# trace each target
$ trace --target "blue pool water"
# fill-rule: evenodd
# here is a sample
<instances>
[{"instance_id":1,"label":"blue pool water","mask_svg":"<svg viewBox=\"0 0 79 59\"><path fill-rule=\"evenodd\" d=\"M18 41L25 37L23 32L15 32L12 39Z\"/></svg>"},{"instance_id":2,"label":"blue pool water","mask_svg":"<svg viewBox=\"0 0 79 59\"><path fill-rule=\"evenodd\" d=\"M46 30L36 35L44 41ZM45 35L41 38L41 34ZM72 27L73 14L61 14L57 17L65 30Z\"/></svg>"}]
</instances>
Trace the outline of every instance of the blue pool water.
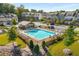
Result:
<instances>
[{"instance_id":1,"label":"blue pool water","mask_svg":"<svg viewBox=\"0 0 79 59\"><path fill-rule=\"evenodd\" d=\"M26 30L25 33L26 33L30 36L31 36L37 39L38 40L43 40L43 39L48 37L51 36L55 35L55 32L50 32L45 30L37 29L28 29L30 30Z\"/></svg>"}]
</instances>

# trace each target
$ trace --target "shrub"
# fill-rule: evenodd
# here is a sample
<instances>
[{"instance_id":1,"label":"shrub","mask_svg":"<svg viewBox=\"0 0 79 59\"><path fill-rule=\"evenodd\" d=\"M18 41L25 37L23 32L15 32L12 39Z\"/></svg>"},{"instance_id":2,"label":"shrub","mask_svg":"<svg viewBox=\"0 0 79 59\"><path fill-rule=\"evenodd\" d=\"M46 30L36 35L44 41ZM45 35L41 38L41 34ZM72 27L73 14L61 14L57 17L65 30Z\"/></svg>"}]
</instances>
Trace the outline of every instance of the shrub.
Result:
<instances>
[{"instance_id":1,"label":"shrub","mask_svg":"<svg viewBox=\"0 0 79 59\"><path fill-rule=\"evenodd\" d=\"M63 40L63 36L61 37L62 36L58 37L57 38L58 41Z\"/></svg>"},{"instance_id":2,"label":"shrub","mask_svg":"<svg viewBox=\"0 0 79 59\"><path fill-rule=\"evenodd\" d=\"M63 53L67 56L71 56L72 54L72 53L71 49L65 48L64 50L63 48Z\"/></svg>"}]
</instances>

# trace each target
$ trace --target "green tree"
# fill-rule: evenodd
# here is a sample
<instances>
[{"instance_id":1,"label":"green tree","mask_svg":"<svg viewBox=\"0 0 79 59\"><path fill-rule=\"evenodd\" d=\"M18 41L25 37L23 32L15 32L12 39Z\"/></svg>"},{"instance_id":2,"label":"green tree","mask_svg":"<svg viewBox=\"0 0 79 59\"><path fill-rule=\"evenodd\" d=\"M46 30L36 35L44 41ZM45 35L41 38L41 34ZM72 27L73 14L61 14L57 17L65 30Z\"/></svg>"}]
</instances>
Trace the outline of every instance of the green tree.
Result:
<instances>
[{"instance_id":1,"label":"green tree","mask_svg":"<svg viewBox=\"0 0 79 59\"><path fill-rule=\"evenodd\" d=\"M17 36L16 28L17 27L13 26L8 30L8 35L9 41L15 41L15 40Z\"/></svg>"},{"instance_id":2,"label":"green tree","mask_svg":"<svg viewBox=\"0 0 79 59\"><path fill-rule=\"evenodd\" d=\"M60 20L56 19L56 25L59 25L60 24Z\"/></svg>"},{"instance_id":3,"label":"green tree","mask_svg":"<svg viewBox=\"0 0 79 59\"><path fill-rule=\"evenodd\" d=\"M38 13L43 13L43 10L39 10Z\"/></svg>"},{"instance_id":4,"label":"green tree","mask_svg":"<svg viewBox=\"0 0 79 59\"><path fill-rule=\"evenodd\" d=\"M37 55L39 55L40 51L38 43L34 48L34 53Z\"/></svg>"},{"instance_id":5,"label":"green tree","mask_svg":"<svg viewBox=\"0 0 79 59\"><path fill-rule=\"evenodd\" d=\"M42 47L45 48L46 44L44 40L42 43Z\"/></svg>"},{"instance_id":6,"label":"green tree","mask_svg":"<svg viewBox=\"0 0 79 59\"><path fill-rule=\"evenodd\" d=\"M66 33L65 42L66 47L67 46L71 45L74 41L74 26L72 25L71 24Z\"/></svg>"},{"instance_id":7,"label":"green tree","mask_svg":"<svg viewBox=\"0 0 79 59\"><path fill-rule=\"evenodd\" d=\"M31 39L29 46L31 49L32 51L34 47L34 44L32 40Z\"/></svg>"},{"instance_id":8,"label":"green tree","mask_svg":"<svg viewBox=\"0 0 79 59\"><path fill-rule=\"evenodd\" d=\"M15 13L15 6L11 4L5 3L0 3L0 13L7 13L5 14L10 13Z\"/></svg>"},{"instance_id":9,"label":"green tree","mask_svg":"<svg viewBox=\"0 0 79 59\"><path fill-rule=\"evenodd\" d=\"M16 19L12 19L12 24L14 25L18 24L17 23Z\"/></svg>"},{"instance_id":10,"label":"green tree","mask_svg":"<svg viewBox=\"0 0 79 59\"><path fill-rule=\"evenodd\" d=\"M45 21L45 19L41 18L43 19L40 19L41 22Z\"/></svg>"},{"instance_id":11,"label":"green tree","mask_svg":"<svg viewBox=\"0 0 79 59\"><path fill-rule=\"evenodd\" d=\"M60 13L65 12L65 10L60 10Z\"/></svg>"},{"instance_id":12,"label":"green tree","mask_svg":"<svg viewBox=\"0 0 79 59\"><path fill-rule=\"evenodd\" d=\"M56 23L57 19L58 20L56 16L55 15L53 20L56 25Z\"/></svg>"},{"instance_id":13,"label":"green tree","mask_svg":"<svg viewBox=\"0 0 79 59\"><path fill-rule=\"evenodd\" d=\"M78 13L79 13L79 9L74 10Z\"/></svg>"},{"instance_id":14,"label":"green tree","mask_svg":"<svg viewBox=\"0 0 79 59\"><path fill-rule=\"evenodd\" d=\"M3 13L3 3L0 3L0 13Z\"/></svg>"},{"instance_id":15,"label":"green tree","mask_svg":"<svg viewBox=\"0 0 79 59\"><path fill-rule=\"evenodd\" d=\"M31 8L31 12L36 13L37 11L38 10L32 9Z\"/></svg>"},{"instance_id":16,"label":"green tree","mask_svg":"<svg viewBox=\"0 0 79 59\"><path fill-rule=\"evenodd\" d=\"M29 9L25 9L24 12L29 12Z\"/></svg>"},{"instance_id":17,"label":"green tree","mask_svg":"<svg viewBox=\"0 0 79 59\"><path fill-rule=\"evenodd\" d=\"M60 21L57 16L54 16L54 21L56 25L59 25L60 23Z\"/></svg>"},{"instance_id":18,"label":"green tree","mask_svg":"<svg viewBox=\"0 0 79 59\"><path fill-rule=\"evenodd\" d=\"M47 19L44 17L40 19L41 22L46 23L47 23Z\"/></svg>"},{"instance_id":19,"label":"green tree","mask_svg":"<svg viewBox=\"0 0 79 59\"><path fill-rule=\"evenodd\" d=\"M10 5L9 9L9 13L15 13L15 6L14 5Z\"/></svg>"},{"instance_id":20,"label":"green tree","mask_svg":"<svg viewBox=\"0 0 79 59\"><path fill-rule=\"evenodd\" d=\"M3 9L4 13L7 13L5 14L10 13L15 13L15 6L14 5L5 3L4 5L3 3Z\"/></svg>"},{"instance_id":21,"label":"green tree","mask_svg":"<svg viewBox=\"0 0 79 59\"><path fill-rule=\"evenodd\" d=\"M25 10L23 5L19 5L21 6L16 9L16 13L18 17L18 18L22 18L22 14Z\"/></svg>"}]
</instances>

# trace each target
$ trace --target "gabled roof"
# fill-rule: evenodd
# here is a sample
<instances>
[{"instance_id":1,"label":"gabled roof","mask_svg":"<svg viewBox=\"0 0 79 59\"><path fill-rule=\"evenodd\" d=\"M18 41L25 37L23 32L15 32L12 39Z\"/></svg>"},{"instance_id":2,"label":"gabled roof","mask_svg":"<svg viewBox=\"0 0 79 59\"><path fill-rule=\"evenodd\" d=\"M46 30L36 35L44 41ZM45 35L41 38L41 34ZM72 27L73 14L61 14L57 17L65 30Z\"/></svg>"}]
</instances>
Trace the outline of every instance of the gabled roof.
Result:
<instances>
[{"instance_id":1,"label":"gabled roof","mask_svg":"<svg viewBox=\"0 0 79 59\"><path fill-rule=\"evenodd\" d=\"M13 19L9 18L0 18L0 21L11 21Z\"/></svg>"},{"instance_id":2,"label":"gabled roof","mask_svg":"<svg viewBox=\"0 0 79 59\"><path fill-rule=\"evenodd\" d=\"M76 11L67 11L66 17L67 16L73 16L75 12Z\"/></svg>"},{"instance_id":3,"label":"gabled roof","mask_svg":"<svg viewBox=\"0 0 79 59\"><path fill-rule=\"evenodd\" d=\"M66 20L73 20L73 16L67 16L63 19Z\"/></svg>"},{"instance_id":4,"label":"gabled roof","mask_svg":"<svg viewBox=\"0 0 79 59\"><path fill-rule=\"evenodd\" d=\"M8 21L13 20L11 19L18 17L14 14L0 14L0 21Z\"/></svg>"},{"instance_id":5,"label":"gabled roof","mask_svg":"<svg viewBox=\"0 0 79 59\"><path fill-rule=\"evenodd\" d=\"M7 18L18 17L14 14L0 14L0 18L4 18L3 17Z\"/></svg>"},{"instance_id":6,"label":"gabled roof","mask_svg":"<svg viewBox=\"0 0 79 59\"><path fill-rule=\"evenodd\" d=\"M78 20L79 20L79 17L75 18Z\"/></svg>"},{"instance_id":7,"label":"gabled roof","mask_svg":"<svg viewBox=\"0 0 79 59\"><path fill-rule=\"evenodd\" d=\"M79 17L79 13L77 13L77 17Z\"/></svg>"}]
</instances>

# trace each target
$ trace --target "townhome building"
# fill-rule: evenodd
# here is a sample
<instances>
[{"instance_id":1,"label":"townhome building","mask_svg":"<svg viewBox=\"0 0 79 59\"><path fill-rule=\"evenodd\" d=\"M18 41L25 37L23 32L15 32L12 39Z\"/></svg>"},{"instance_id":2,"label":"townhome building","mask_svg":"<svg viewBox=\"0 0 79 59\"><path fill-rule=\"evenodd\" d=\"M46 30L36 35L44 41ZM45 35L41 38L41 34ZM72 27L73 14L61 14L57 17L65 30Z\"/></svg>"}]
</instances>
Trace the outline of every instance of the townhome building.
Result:
<instances>
[{"instance_id":1,"label":"townhome building","mask_svg":"<svg viewBox=\"0 0 79 59\"><path fill-rule=\"evenodd\" d=\"M12 20L15 19L16 19L16 22L18 22L18 19L16 15L14 14L0 14L0 25L11 26L12 24Z\"/></svg>"},{"instance_id":2,"label":"townhome building","mask_svg":"<svg viewBox=\"0 0 79 59\"><path fill-rule=\"evenodd\" d=\"M65 17L64 18L65 22L63 23L67 24L71 24L71 21L74 20L76 19L74 18L76 18L74 14L76 12L74 11L67 11Z\"/></svg>"}]
</instances>

